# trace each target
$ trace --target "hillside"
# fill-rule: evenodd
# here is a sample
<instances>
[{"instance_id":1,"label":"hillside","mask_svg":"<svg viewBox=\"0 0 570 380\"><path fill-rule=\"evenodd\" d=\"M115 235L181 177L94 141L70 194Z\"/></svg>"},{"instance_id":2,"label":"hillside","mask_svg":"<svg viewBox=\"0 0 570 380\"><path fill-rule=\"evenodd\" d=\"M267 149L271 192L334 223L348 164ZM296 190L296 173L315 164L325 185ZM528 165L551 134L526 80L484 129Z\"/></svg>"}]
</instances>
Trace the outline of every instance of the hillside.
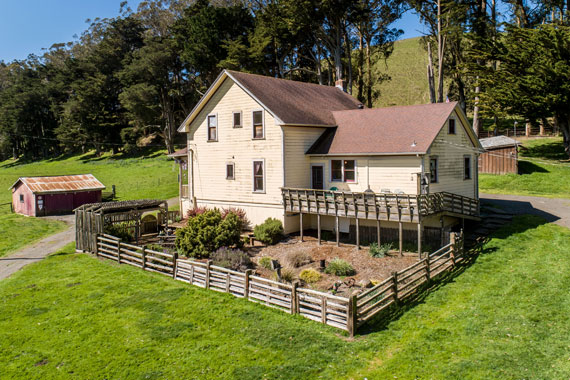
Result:
<instances>
[{"instance_id":1,"label":"hillside","mask_svg":"<svg viewBox=\"0 0 570 380\"><path fill-rule=\"evenodd\" d=\"M388 74L392 79L376 86L376 90L380 91L380 95L374 104L375 107L381 107L397 105L423 104L429 102L429 90L428 90L426 69L428 62L427 53L420 43L420 37L395 41L393 54L389 57L387 61L381 60L377 61L374 65L375 72Z\"/></svg>"}]
</instances>

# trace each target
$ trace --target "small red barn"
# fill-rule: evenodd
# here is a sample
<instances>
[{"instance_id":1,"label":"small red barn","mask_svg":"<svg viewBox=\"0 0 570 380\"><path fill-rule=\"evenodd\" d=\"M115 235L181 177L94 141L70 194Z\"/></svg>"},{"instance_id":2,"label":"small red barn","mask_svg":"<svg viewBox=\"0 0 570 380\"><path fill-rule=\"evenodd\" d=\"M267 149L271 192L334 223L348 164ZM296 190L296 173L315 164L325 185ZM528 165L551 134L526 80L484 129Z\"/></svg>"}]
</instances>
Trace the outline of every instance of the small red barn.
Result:
<instances>
[{"instance_id":1,"label":"small red barn","mask_svg":"<svg viewBox=\"0 0 570 380\"><path fill-rule=\"evenodd\" d=\"M12 202L14 212L25 215L32 216L43 216L69 213L83 204L101 202L102 191L106 187L91 174L85 174L81 175L56 176L40 177L22 177L18 179L11 188L12 192Z\"/></svg>"}]
</instances>

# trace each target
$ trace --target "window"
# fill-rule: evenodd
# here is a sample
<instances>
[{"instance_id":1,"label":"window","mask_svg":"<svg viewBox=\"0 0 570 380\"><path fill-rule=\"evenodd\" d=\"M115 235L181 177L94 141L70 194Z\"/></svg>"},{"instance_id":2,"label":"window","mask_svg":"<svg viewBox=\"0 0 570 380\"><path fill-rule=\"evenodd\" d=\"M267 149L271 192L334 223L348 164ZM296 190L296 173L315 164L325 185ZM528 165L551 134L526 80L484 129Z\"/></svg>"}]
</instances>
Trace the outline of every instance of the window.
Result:
<instances>
[{"instance_id":1,"label":"window","mask_svg":"<svg viewBox=\"0 0 570 380\"><path fill-rule=\"evenodd\" d=\"M226 166L226 179L229 180L233 180L235 179L234 175L235 169L234 171L235 167L234 163L227 163Z\"/></svg>"},{"instance_id":2,"label":"window","mask_svg":"<svg viewBox=\"0 0 570 380\"><path fill-rule=\"evenodd\" d=\"M356 167L355 160L331 160L331 181L346 182L356 182Z\"/></svg>"},{"instance_id":3,"label":"window","mask_svg":"<svg viewBox=\"0 0 570 380\"><path fill-rule=\"evenodd\" d=\"M454 134L456 133L455 126L455 120L453 119L449 119L448 122L448 134Z\"/></svg>"},{"instance_id":4,"label":"window","mask_svg":"<svg viewBox=\"0 0 570 380\"><path fill-rule=\"evenodd\" d=\"M253 138L256 139L263 139L264 137L263 113L263 111L254 111L253 114Z\"/></svg>"},{"instance_id":5,"label":"window","mask_svg":"<svg viewBox=\"0 0 570 380\"><path fill-rule=\"evenodd\" d=\"M264 192L264 161L260 160L258 161L253 161L253 191L256 192Z\"/></svg>"},{"instance_id":6,"label":"window","mask_svg":"<svg viewBox=\"0 0 570 380\"><path fill-rule=\"evenodd\" d=\"M436 158L430 158L430 183L437 183L438 181L438 159Z\"/></svg>"},{"instance_id":7,"label":"window","mask_svg":"<svg viewBox=\"0 0 570 380\"><path fill-rule=\"evenodd\" d=\"M217 141L217 116L215 115L210 115L207 117L208 129L208 141Z\"/></svg>"},{"instance_id":8,"label":"window","mask_svg":"<svg viewBox=\"0 0 570 380\"><path fill-rule=\"evenodd\" d=\"M19 196L20 203L24 203L24 196L25 195L21 194Z\"/></svg>"},{"instance_id":9,"label":"window","mask_svg":"<svg viewBox=\"0 0 570 380\"><path fill-rule=\"evenodd\" d=\"M241 111L236 111L234 112L233 113L233 128L241 128L242 126L242 115Z\"/></svg>"},{"instance_id":10,"label":"window","mask_svg":"<svg viewBox=\"0 0 570 380\"><path fill-rule=\"evenodd\" d=\"M471 178L471 157L469 156L464 156L464 180L472 179Z\"/></svg>"}]
</instances>

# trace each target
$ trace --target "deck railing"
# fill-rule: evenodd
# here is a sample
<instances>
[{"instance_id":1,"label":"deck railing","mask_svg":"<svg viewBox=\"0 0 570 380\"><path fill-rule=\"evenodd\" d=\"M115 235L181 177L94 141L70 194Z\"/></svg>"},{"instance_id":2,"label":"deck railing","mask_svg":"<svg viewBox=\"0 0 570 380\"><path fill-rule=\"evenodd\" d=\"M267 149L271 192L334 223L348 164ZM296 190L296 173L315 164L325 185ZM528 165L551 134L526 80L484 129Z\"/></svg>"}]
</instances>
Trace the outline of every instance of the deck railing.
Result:
<instances>
[{"instance_id":1,"label":"deck railing","mask_svg":"<svg viewBox=\"0 0 570 380\"><path fill-rule=\"evenodd\" d=\"M479 213L479 204L478 200L463 196L446 192L441 192L422 195L384 193L362 192L350 192L327 190L288 188L282 188L283 204L286 212L301 212L309 214L315 214L378 220L383 220L405 222L418 222L420 217L444 212L477 217Z\"/></svg>"}]
</instances>

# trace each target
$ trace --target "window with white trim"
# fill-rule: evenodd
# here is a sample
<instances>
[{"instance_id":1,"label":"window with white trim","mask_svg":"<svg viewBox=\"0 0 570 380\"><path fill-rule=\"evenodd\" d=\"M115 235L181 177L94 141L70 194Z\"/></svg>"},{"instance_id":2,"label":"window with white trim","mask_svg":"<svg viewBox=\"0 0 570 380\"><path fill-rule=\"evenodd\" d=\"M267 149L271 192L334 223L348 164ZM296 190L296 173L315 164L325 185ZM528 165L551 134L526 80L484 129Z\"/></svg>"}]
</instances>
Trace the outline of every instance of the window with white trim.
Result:
<instances>
[{"instance_id":1,"label":"window with white trim","mask_svg":"<svg viewBox=\"0 0 570 380\"><path fill-rule=\"evenodd\" d=\"M355 160L331 160L331 182L356 182L356 164Z\"/></svg>"},{"instance_id":2,"label":"window with white trim","mask_svg":"<svg viewBox=\"0 0 570 380\"><path fill-rule=\"evenodd\" d=\"M207 119L208 141L217 141L218 137L217 130L217 115L208 115Z\"/></svg>"},{"instance_id":3,"label":"window with white trim","mask_svg":"<svg viewBox=\"0 0 570 380\"><path fill-rule=\"evenodd\" d=\"M253 163L253 192L265 192L265 179L264 160L254 160Z\"/></svg>"},{"instance_id":4,"label":"window with white trim","mask_svg":"<svg viewBox=\"0 0 570 380\"><path fill-rule=\"evenodd\" d=\"M263 139L264 137L264 128L263 111L253 111L252 115L253 123L253 138L256 139Z\"/></svg>"},{"instance_id":5,"label":"window with white trim","mask_svg":"<svg viewBox=\"0 0 570 380\"><path fill-rule=\"evenodd\" d=\"M233 128L241 128L242 126L242 112L240 111L234 111L233 114Z\"/></svg>"},{"instance_id":6,"label":"window with white trim","mask_svg":"<svg viewBox=\"0 0 570 380\"><path fill-rule=\"evenodd\" d=\"M436 158L430 158L429 168L430 170L430 183L437 183L438 181L438 159Z\"/></svg>"},{"instance_id":7,"label":"window with white trim","mask_svg":"<svg viewBox=\"0 0 570 380\"><path fill-rule=\"evenodd\" d=\"M464 180L472 179L471 178L471 156L464 156Z\"/></svg>"},{"instance_id":8,"label":"window with white trim","mask_svg":"<svg viewBox=\"0 0 570 380\"><path fill-rule=\"evenodd\" d=\"M229 180L234 180L235 178L235 164L232 162L230 162L226 164L226 179Z\"/></svg>"}]
</instances>

